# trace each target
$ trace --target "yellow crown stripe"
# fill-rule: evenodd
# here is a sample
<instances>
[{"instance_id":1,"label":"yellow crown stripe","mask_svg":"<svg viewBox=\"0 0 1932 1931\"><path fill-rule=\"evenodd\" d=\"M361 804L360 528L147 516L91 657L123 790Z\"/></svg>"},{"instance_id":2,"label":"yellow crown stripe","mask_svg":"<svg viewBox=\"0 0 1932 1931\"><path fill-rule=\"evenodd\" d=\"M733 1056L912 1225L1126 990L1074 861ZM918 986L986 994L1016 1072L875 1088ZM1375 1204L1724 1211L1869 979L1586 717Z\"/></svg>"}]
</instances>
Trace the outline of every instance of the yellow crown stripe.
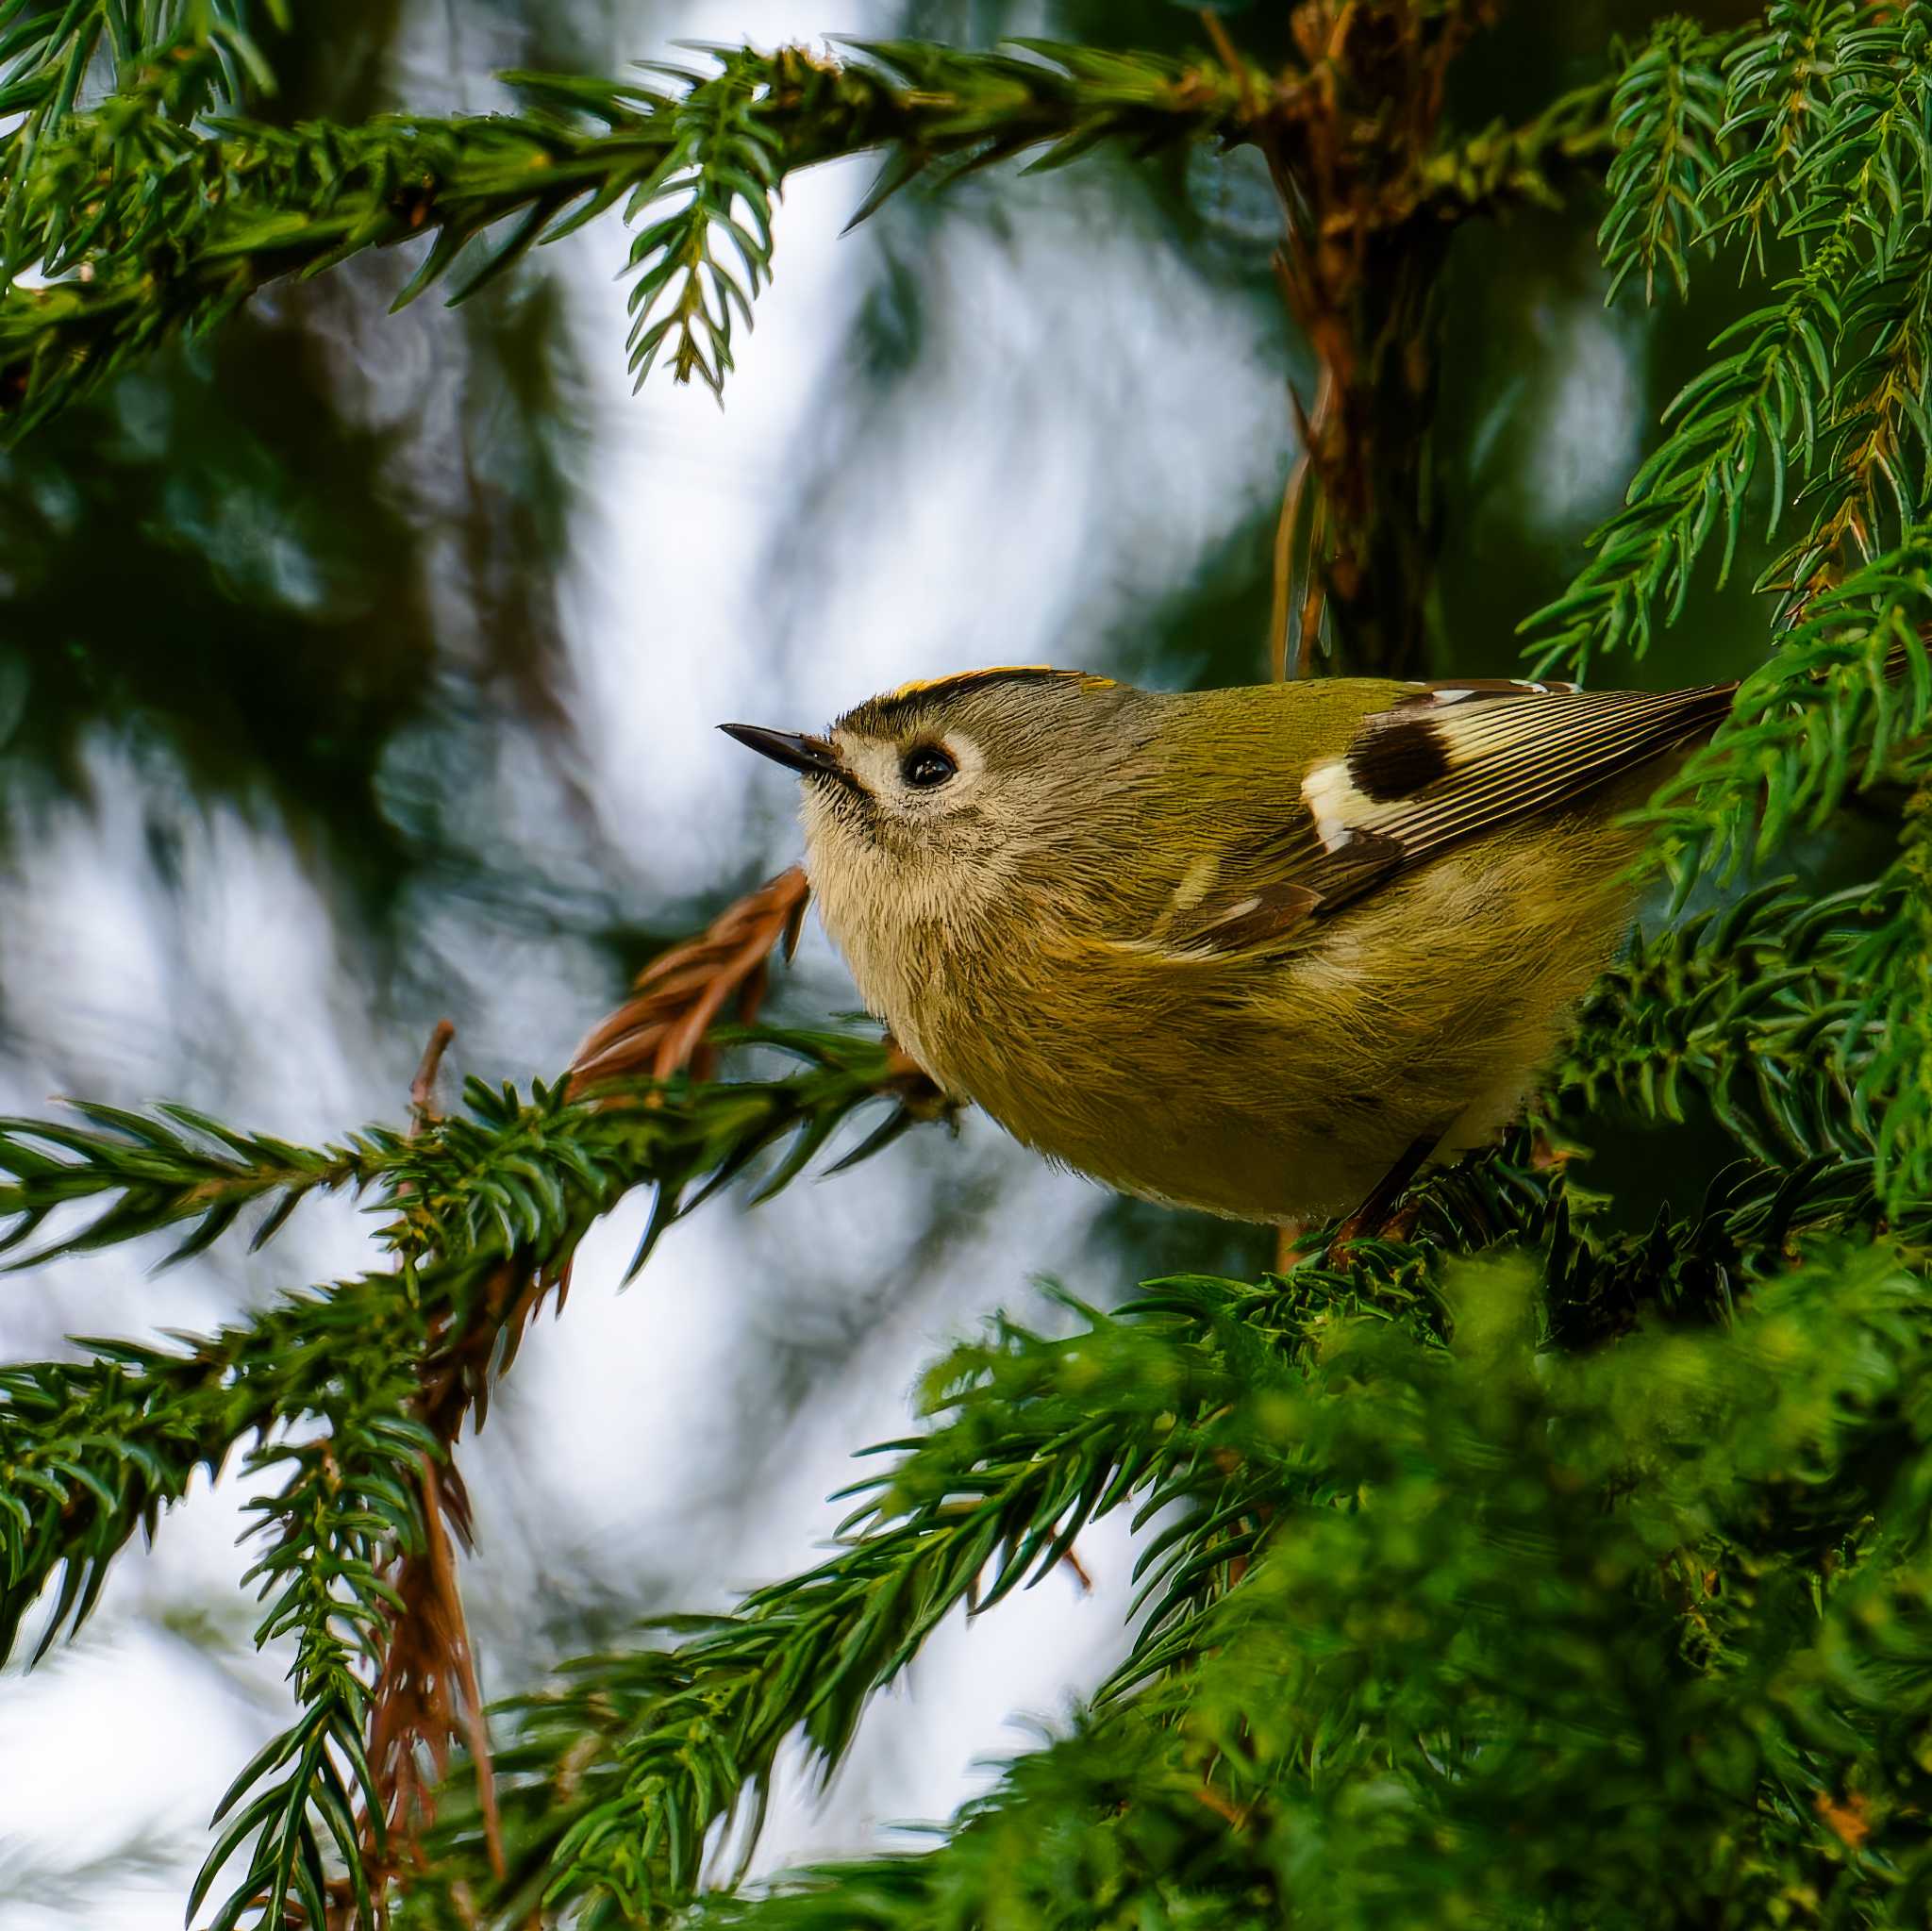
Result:
<instances>
[{"instance_id":1,"label":"yellow crown stripe","mask_svg":"<svg viewBox=\"0 0 1932 1931\"><path fill-rule=\"evenodd\" d=\"M967 684L1015 676L1056 676L1100 686L1109 685L1113 680L1076 671L1064 671L1049 665L1033 664L990 667L926 679L911 681L883 694L875 701L882 704L893 704L915 697L921 693L941 689L951 691Z\"/></svg>"},{"instance_id":2,"label":"yellow crown stripe","mask_svg":"<svg viewBox=\"0 0 1932 1931\"><path fill-rule=\"evenodd\" d=\"M896 702L942 686L951 687L980 680L1016 674L1053 674L1053 667L1036 664L992 667L910 681L882 694L881 702Z\"/></svg>"}]
</instances>

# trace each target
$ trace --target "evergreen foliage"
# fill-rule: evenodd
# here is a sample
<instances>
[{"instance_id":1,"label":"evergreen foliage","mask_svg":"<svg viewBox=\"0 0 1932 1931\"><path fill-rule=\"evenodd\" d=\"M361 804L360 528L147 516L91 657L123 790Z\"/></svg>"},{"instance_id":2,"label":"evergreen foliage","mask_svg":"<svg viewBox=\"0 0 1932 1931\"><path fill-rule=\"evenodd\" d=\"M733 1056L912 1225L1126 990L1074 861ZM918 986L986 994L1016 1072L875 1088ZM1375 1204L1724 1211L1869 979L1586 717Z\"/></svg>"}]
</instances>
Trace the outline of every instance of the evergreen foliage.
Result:
<instances>
[{"instance_id":1,"label":"evergreen foliage","mask_svg":"<svg viewBox=\"0 0 1932 1931\"><path fill-rule=\"evenodd\" d=\"M0 377L20 436L175 332L206 329L270 280L426 236L412 282L471 293L530 248L620 205L634 226L631 365L721 388L773 259L773 201L792 169L861 148L885 151L876 201L923 173L1212 139L1261 146L1295 224L1334 212L1303 162L1341 128L1350 241L1431 259L1454 224L1550 195L1607 159L1602 251L1612 297L1681 295L1717 259L1742 281L1735 310L1567 593L1529 622L1531 660L1577 674L1657 642L1693 589L1752 559L1770 643L1721 731L1653 804L1651 858L1673 900L1581 1012L1524 1128L1411 1190L1396 1224L1351 1243L1321 1228L1262 1280L1156 1279L1114 1312L1069 1306L1070 1335L999 1321L931 1370L922 1433L890 1444L824 1561L712 1619L671 1619L498 1710L491 1759L452 1764L430 1820L405 1794L464 1730L458 1704L398 1717L400 1669L463 1519L452 1452L591 1224L635 1188L656 1190L645 1241L746 1174L783 1188L861 1107L884 1108L855 1159L944 1109L889 1043L751 1025L764 957L804 904L785 880L659 964L571 1074L528 1094L471 1082L463 1114L296 1147L176 1107L0 1124L0 1211L14 1266L164 1234L179 1258L251 1220L258 1246L317 1189L369 1195L391 1266L284 1297L220 1332L0 1369L0 1652L46 1597L41 1651L82 1623L121 1550L237 1457L267 1487L254 1507L263 1639L291 1636L298 1721L238 1775L190 1909L212 1923L955 1925L1909 1925L1932 1910L1932 6L1778 0L1735 33L1671 19L1608 75L1513 130L1439 127L1441 76L1484 9L1448 0L1307 7L1295 62L1271 74L1227 44L1191 63L1038 44L985 54L894 42L839 60L734 48L650 83L527 75L517 115L280 126L250 115L271 77L244 5L66 7L0 6L0 100L25 117L0 153L8 289L0 299ZM1124 1508L1142 1533L1133 1653L1070 1729L1020 1758L924 1852L827 1866L753 1892L715 1867L722 1839L747 1847L787 1741L835 1767L872 1697L955 1610L986 1611L1069 1559L1086 1524ZM1702 1111L1738 1152L1698 1202L1641 1212L1588 1182L1588 1141ZM1283 508L1309 569L1368 507L1333 502L1338 441ZM706 1055L789 1053L790 1075L717 1077Z\"/></svg>"},{"instance_id":2,"label":"evergreen foliage","mask_svg":"<svg viewBox=\"0 0 1932 1931\"><path fill-rule=\"evenodd\" d=\"M0 1127L0 1211L12 1217L9 1244L75 1203L108 1199L106 1210L37 1258L194 1224L169 1258L205 1248L252 1203L270 1203L255 1232L258 1246L315 1187L377 1190L397 1268L292 1294L247 1323L162 1348L96 1340L91 1362L29 1364L0 1370L0 1640L8 1649L42 1588L58 1577L38 1654L86 1619L115 1554L186 1491L197 1468L215 1474L252 1435L245 1472L281 1473L280 1487L256 1503L265 1550L253 1572L269 1602L258 1640L293 1633L300 1722L248 1765L222 1806L230 1819L196 1887L195 1904L237 1847L254 1839L246 1875L210 1922L231 1926L253 1903L293 1897L320 1923L327 1877L320 1843L331 1840L358 1885L365 1873L354 1813L385 1814L363 1747L370 1687L398 1591L386 1565L419 1550L426 1531L417 1492L421 1457L441 1456L463 1415L486 1409L489 1376L508 1368L534 1296L503 1292L505 1278L558 1290L584 1229L633 1187L654 1185L658 1200L638 1262L665 1225L770 1149L791 1140L765 1187L782 1187L854 1109L897 1091L895 1066L876 1042L835 1035L758 1034L808 1065L794 1078L660 1088L646 1107L569 1096L568 1081L523 1096L470 1083L468 1116L432 1123L412 1136L376 1127L342 1146L310 1150L232 1131L178 1107L156 1119L91 1107L87 1131L38 1121ZM426 1391L447 1377L458 1382L456 1411L438 1433L425 1426ZM898 1100L857 1155L883 1146L912 1117ZM279 1429L294 1421L325 1423L324 1433L291 1438Z\"/></svg>"}]
</instances>

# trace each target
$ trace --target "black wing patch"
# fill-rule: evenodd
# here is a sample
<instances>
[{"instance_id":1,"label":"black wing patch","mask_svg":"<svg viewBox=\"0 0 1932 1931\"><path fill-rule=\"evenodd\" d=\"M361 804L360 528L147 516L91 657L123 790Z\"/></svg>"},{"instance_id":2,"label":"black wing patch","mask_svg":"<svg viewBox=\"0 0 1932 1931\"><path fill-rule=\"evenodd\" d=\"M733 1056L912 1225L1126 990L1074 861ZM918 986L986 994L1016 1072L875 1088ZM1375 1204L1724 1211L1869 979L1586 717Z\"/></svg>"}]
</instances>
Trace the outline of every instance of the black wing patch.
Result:
<instances>
[{"instance_id":1,"label":"black wing patch","mask_svg":"<svg viewBox=\"0 0 1932 1931\"><path fill-rule=\"evenodd\" d=\"M1346 754L1344 761L1352 783L1370 801L1384 802L1408 797L1449 773L1449 747L1429 720L1424 717L1391 714L1382 727L1364 731Z\"/></svg>"}]
</instances>

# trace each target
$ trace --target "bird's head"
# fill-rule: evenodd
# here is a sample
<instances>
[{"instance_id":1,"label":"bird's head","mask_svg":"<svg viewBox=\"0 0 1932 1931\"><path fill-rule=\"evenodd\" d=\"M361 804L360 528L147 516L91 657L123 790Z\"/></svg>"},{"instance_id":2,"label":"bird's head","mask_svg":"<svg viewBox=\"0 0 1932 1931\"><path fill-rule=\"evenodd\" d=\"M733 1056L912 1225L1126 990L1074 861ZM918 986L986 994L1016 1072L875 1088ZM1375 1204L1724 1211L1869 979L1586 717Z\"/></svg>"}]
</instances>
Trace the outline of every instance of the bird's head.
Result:
<instances>
[{"instance_id":1,"label":"bird's head","mask_svg":"<svg viewBox=\"0 0 1932 1931\"><path fill-rule=\"evenodd\" d=\"M1082 874L1105 858L1151 733L1147 694L1104 678L1040 668L984 670L902 688L856 706L818 737L727 724L726 733L801 775L808 873L834 938L856 918L955 923L1012 895L1016 885L1077 887Z\"/></svg>"}]
</instances>

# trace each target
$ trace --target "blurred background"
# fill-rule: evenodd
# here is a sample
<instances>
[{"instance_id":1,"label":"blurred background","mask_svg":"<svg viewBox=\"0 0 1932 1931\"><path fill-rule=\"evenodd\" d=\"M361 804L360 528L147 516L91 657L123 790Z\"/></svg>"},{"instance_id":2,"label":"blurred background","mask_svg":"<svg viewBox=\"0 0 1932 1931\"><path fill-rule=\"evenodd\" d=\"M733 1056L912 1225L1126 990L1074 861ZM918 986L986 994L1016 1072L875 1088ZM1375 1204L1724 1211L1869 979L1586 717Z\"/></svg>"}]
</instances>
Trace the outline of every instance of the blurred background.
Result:
<instances>
[{"instance_id":1,"label":"blurred background","mask_svg":"<svg viewBox=\"0 0 1932 1931\"><path fill-rule=\"evenodd\" d=\"M1001 169L936 196L914 189L841 239L872 176L866 160L817 169L787 188L775 270L724 409L659 376L633 398L624 362L623 234L607 218L466 308L385 311L413 264L399 252L268 296L205 343L166 355L0 458L0 1111L41 1114L62 1093L133 1105L165 1096L301 1141L404 1114L410 1074L437 1019L456 1022L452 1070L519 1080L555 1074L644 957L798 855L791 785L712 728L729 718L811 728L878 687L983 663L1051 661L1175 688L1263 676L1272 529L1293 444L1288 381L1307 377L1268 273L1275 208L1255 158L1201 153L1137 167L1102 155L1045 177ZM636 1202L586 1244L566 1316L537 1330L463 1460L480 1532L463 1580L491 1697L653 1612L710 1608L813 1559L858 1447L902 1432L918 1368L993 1308L1052 1325L1036 1275L1106 1305L1159 1273L1265 1267L1266 1235L1115 1201L968 1121L748 1213L726 1202L676 1227L631 1291L615 1290L643 1212ZM284 1716L283 1656L255 1653L233 1480L167 1516L153 1552L129 1552L81 1640L0 1685L0 1928L175 1926L219 1792ZM1437 598L1440 672L1508 674L1517 620L1562 587L1657 417L1722 318L1725 276L1681 308L1605 312L1588 198L1571 210L1466 229L1452 255L1436 459L1447 508ZM506 107L500 68L617 69L681 39L919 35L977 44L1015 31L1180 51L1202 41L1198 17L1163 0L338 0L283 51L275 118ZM828 1792L788 1779L756 1868L874 1844L948 1811L1120 1656L1132 1549L1114 1520L1082 1538L1088 1596L1063 1572L978 1623L951 1625L869 1723ZM58 1355L70 1336L208 1328L284 1286L358 1271L369 1253L353 1208L309 1205L260 1257L230 1245L160 1275L132 1248L0 1280L0 1359ZM1457 119L1518 118L1600 71L1613 32L1641 32L1652 8L1578 0L1514 13L1458 70ZM1734 594L1707 600L1636 680L1684 683L1749 660L1763 620ZM814 925L772 1015L815 1023L857 1001ZM1285 8L1226 11L1248 48L1279 44Z\"/></svg>"}]
</instances>

